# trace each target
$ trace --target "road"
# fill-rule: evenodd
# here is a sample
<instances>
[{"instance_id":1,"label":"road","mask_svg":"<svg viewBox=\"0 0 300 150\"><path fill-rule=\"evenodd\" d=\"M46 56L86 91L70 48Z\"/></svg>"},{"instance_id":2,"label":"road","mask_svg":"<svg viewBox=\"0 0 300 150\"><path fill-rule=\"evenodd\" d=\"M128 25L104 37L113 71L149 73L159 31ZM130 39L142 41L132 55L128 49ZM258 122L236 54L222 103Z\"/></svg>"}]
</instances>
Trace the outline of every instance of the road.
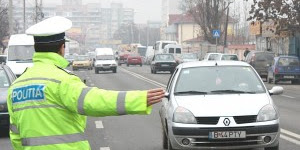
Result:
<instances>
[{"instance_id":1,"label":"road","mask_svg":"<svg viewBox=\"0 0 300 150\"><path fill-rule=\"evenodd\" d=\"M153 108L152 114L147 116L139 116L135 115L131 116L113 117L104 117L100 118L96 117L88 117L87 129L86 130L86 135L92 147L92 150L162 150L162 142L161 126L158 111L160 104L156 104ZM142 90L159 87L165 87L171 74L167 73L151 74L149 66L137 67L127 67L123 66L118 69L118 74L113 74L109 72L103 72L97 75L92 71L76 71L75 73L82 79L86 79L89 86L95 86L101 88L113 90ZM300 114L300 85L290 85L286 83L281 83L279 84L285 88L285 94L278 96L272 96L280 112L282 132L280 142L280 150L296 150L300 149L300 120L298 115ZM10 143L9 138L1 133L0 142L1 150L12 150ZM269 89L274 85L266 84Z\"/></svg>"}]
</instances>

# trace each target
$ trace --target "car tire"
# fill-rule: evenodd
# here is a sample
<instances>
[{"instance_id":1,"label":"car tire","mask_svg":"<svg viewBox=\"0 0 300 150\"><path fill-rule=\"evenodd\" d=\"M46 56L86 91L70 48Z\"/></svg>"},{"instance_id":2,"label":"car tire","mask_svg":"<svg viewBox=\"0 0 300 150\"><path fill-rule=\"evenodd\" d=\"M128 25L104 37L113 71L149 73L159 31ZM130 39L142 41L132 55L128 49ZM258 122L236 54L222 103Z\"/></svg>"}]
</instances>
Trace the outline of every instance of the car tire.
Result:
<instances>
[{"instance_id":1,"label":"car tire","mask_svg":"<svg viewBox=\"0 0 300 150\"><path fill-rule=\"evenodd\" d=\"M113 69L113 73L117 73L117 69L115 69L117 68Z\"/></svg>"},{"instance_id":2,"label":"car tire","mask_svg":"<svg viewBox=\"0 0 300 150\"><path fill-rule=\"evenodd\" d=\"M155 74L158 72L154 69L153 72Z\"/></svg>"},{"instance_id":3,"label":"car tire","mask_svg":"<svg viewBox=\"0 0 300 150\"><path fill-rule=\"evenodd\" d=\"M273 79L272 79L274 84L277 84L278 82L276 79L275 75L273 75Z\"/></svg>"},{"instance_id":4,"label":"car tire","mask_svg":"<svg viewBox=\"0 0 300 150\"><path fill-rule=\"evenodd\" d=\"M279 150L279 143L277 146L273 147L266 147L265 150Z\"/></svg>"}]
</instances>

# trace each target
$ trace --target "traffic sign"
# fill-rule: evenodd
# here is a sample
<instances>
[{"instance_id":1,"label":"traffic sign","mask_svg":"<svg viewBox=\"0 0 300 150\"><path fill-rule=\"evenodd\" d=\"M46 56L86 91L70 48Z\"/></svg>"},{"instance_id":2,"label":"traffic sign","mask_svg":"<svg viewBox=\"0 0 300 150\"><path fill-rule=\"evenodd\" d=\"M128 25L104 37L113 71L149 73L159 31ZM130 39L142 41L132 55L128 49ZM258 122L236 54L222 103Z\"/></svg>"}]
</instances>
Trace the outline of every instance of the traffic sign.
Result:
<instances>
[{"instance_id":1,"label":"traffic sign","mask_svg":"<svg viewBox=\"0 0 300 150\"><path fill-rule=\"evenodd\" d=\"M219 38L220 36L220 30L213 30L213 37L215 38Z\"/></svg>"}]
</instances>

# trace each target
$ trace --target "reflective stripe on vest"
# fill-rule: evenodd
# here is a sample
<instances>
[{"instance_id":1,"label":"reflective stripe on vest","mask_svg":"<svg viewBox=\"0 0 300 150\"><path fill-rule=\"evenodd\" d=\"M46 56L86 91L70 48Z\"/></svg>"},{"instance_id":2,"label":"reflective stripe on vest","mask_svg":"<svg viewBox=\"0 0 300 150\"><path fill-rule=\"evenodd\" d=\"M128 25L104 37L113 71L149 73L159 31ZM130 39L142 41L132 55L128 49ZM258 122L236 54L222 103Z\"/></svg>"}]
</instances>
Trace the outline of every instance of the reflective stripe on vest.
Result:
<instances>
[{"instance_id":1,"label":"reflective stripe on vest","mask_svg":"<svg viewBox=\"0 0 300 150\"><path fill-rule=\"evenodd\" d=\"M10 124L10 129L13 133L18 134L19 134L19 132L16 126L17 125Z\"/></svg>"},{"instance_id":2,"label":"reflective stripe on vest","mask_svg":"<svg viewBox=\"0 0 300 150\"><path fill-rule=\"evenodd\" d=\"M119 92L117 100L117 111L119 115L126 115L125 100L127 92L120 91L122 92Z\"/></svg>"},{"instance_id":3,"label":"reflective stripe on vest","mask_svg":"<svg viewBox=\"0 0 300 150\"><path fill-rule=\"evenodd\" d=\"M47 78L26 78L28 79L21 80L14 83L14 84L28 81L37 80L42 80L54 82L59 84L62 82L60 81L55 79Z\"/></svg>"},{"instance_id":4,"label":"reflective stripe on vest","mask_svg":"<svg viewBox=\"0 0 300 150\"><path fill-rule=\"evenodd\" d=\"M78 113L82 115L85 115L84 106L84 100L87 94L92 88L93 87L86 87L88 88L83 88L83 89L78 99L78 103L77 110L78 108Z\"/></svg>"},{"instance_id":5,"label":"reflective stripe on vest","mask_svg":"<svg viewBox=\"0 0 300 150\"><path fill-rule=\"evenodd\" d=\"M76 134L63 135L49 136L40 137L26 138L22 138L22 145L25 146L41 146L46 145L59 144L72 143L81 141L85 141L86 140L84 134L85 133L78 133Z\"/></svg>"},{"instance_id":6,"label":"reflective stripe on vest","mask_svg":"<svg viewBox=\"0 0 300 150\"><path fill-rule=\"evenodd\" d=\"M58 105L38 105L36 106L28 106L20 108L13 109L13 113L14 112L30 109L41 108L60 108L64 109L65 108Z\"/></svg>"}]
</instances>

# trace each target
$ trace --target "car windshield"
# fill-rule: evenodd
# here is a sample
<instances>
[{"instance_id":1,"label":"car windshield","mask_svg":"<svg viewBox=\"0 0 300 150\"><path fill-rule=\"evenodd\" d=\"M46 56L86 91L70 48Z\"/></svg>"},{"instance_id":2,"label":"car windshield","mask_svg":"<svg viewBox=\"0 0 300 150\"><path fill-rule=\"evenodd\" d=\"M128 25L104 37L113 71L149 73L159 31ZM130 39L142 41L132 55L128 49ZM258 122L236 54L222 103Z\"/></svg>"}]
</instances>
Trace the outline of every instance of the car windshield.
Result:
<instances>
[{"instance_id":1,"label":"car windshield","mask_svg":"<svg viewBox=\"0 0 300 150\"><path fill-rule=\"evenodd\" d=\"M9 81L5 72L3 69L0 69L0 88L8 88L10 86Z\"/></svg>"},{"instance_id":2,"label":"car windshield","mask_svg":"<svg viewBox=\"0 0 300 150\"><path fill-rule=\"evenodd\" d=\"M235 55L222 55L221 61L222 60L233 60L238 61L238 57Z\"/></svg>"},{"instance_id":3,"label":"car windshield","mask_svg":"<svg viewBox=\"0 0 300 150\"><path fill-rule=\"evenodd\" d=\"M219 54L210 54L208 60L217 60L219 56Z\"/></svg>"},{"instance_id":4,"label":"car windshield","mask_svg":"<svg viewBox=\"0 0 300 150\"><path fill-rule=\"evenodd\" d=\"M0 63L5 62L6 62L6 56L0 56Z\"/></svg>"},{"instance_id":5,"label":"car windshield","mask_svg":"<svg viewBox=\"0 0 300 150\"><path fill-rule=\"evenodd\" d=\"M175 60L173 55L156 55L155 58L156 61L174 61Z\"/></svg>"},{"instance_id":6,"label":"car windshield","mask_svg":"<svg viewBox=\"0 0 300 150\"><path fill-rule=\"evenodd\" d=\"M114 60L114 56L112 55L99 55L95 58L97 58L97 60Z\"/></svg>"},{"instance_id":7,"label":"car windshield","mask_svg":"<svg viewBox=\"0 0 300 150\"><path fill-rule=\"evenodd\" d=\"M89 60L89 57L87 56L77 56L76 60L79 61L85 61Z\"/></svg>"},{"instance_id":8,"label":"car windshield","mask_svg":"<svg viewBox=\"0 0 300 150\"><path fill-rule=\"evenodd\" d=\"M32 45L18 45L16 46L9 46L8 55L8 61L23 61L32 60L34 51L34 46Z\"/></svg>"},{"instance_id":9,"label":"car windshield","mask_svg":"<svg viewBox=\"0 0 300 150\"><path fill-rule=\"evenodd\" d=\"M287 58L280 58L278 63L280 67L281 66L299 66L300 65L299 60L298 58L291 58L285 57Z\"/></svg>"},{"instance_id":10,"label":"car windshield","mask_svg":"<svg viewBox=\"0 0 300 150\"><path fill-rule=\"evenodd\" d=\"M226 93L264 93L265 91L264 87L259 78L256 74L251 67L229 66L220 66L218 67L202 67L186 68L181 71L176 84L175 93L181 93L187 91L199 91L207 93L215 94Z\"/></svg>"},{"instance_id":11,"label":"car windshield","mask_svg":"<svg viewBox=\"0 0 300 150\"><path fill-rule=\"evenodd\" d=\"M197 59L197 55L195 54L183 54L182 57L182 59Z\"/></svg>"}]
</instances>

